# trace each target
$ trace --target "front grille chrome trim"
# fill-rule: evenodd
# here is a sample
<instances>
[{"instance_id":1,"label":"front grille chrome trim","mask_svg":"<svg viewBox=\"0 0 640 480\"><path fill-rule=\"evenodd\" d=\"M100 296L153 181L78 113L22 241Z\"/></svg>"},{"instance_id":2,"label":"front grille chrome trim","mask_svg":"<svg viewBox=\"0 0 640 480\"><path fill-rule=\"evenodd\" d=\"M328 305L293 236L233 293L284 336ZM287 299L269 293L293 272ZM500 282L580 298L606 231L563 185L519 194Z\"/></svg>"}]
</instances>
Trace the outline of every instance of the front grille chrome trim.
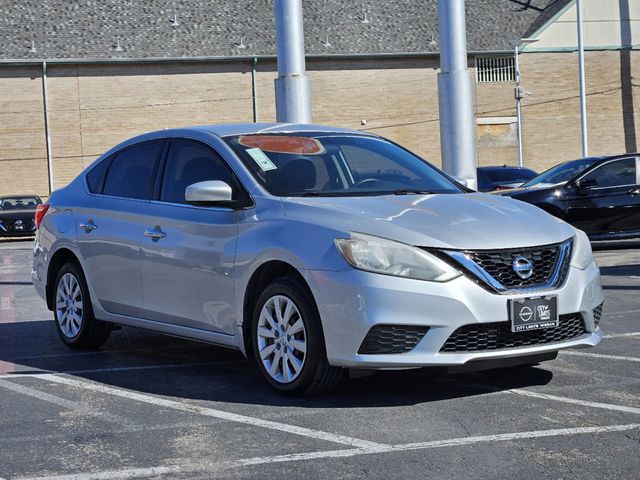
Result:
<instances>
[{"instance_id":1,"label":"front grille chrome trim","mask_svg":"<svg viewBox=\"0 0 640 480\"><path fill-rule=\"evenodd\" d=\"M558 288L564 282L572 249L573 237L557 245L558 249L558 254L553 271L546 283L537 285L514 288L507 288L471 258L471 252L454 250L443 250L444 257L454 261L449 263L456 267L462 267L463 272L471 275L497 293L504 295L537 292ZM540 248L538 247L529 247L522 250L532 248Z\"/></svg>"}]
</instances>

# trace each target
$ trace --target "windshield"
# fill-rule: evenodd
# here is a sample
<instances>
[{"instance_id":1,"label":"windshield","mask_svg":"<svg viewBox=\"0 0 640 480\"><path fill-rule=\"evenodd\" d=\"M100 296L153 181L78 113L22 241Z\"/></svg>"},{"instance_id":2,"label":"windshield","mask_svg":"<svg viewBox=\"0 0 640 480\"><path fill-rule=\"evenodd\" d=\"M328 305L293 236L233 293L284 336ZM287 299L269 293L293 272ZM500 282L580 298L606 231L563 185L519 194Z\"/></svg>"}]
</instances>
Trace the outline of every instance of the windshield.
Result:
<instances>
[{"instance_id":1,"label":"windshield","mask_svg":"<svg viewBox=\"0 0 640 480\"><path fill-rule=\"evenodd\" d=\"M568 181L575 176L586 169L598 160L597 158L587 158L585 159L575 160L558 165L544 172L523 185L522 186L523 188L532 187L539 187L537 188L547 187L564 183Z\"/></svg>"},{"instance_id":2,"label":"windshield","mask_svg":"<svg viewBox=\"0 0 640 480\"><path fill-rule=\"evenodd\" d=\"M0 198L0 209L5 210L35 209L37 205L42 203L39 197L32 196L24 197L8 197Z\"/></svg>"},{"instance_id":3,"label":"windshield","mask_svg":"<svg viewBox=\"0 0 640 480\"><path fill-rule=\"evenodd\" d=\"M297 133L293 134L262 134L226 137L225 139L256 178L270 193L280 196L350 196L427 193L459 193L463 191L437 169L408 151L388 141L379 138L348 134Z\"/></svg>"}]
</instances>

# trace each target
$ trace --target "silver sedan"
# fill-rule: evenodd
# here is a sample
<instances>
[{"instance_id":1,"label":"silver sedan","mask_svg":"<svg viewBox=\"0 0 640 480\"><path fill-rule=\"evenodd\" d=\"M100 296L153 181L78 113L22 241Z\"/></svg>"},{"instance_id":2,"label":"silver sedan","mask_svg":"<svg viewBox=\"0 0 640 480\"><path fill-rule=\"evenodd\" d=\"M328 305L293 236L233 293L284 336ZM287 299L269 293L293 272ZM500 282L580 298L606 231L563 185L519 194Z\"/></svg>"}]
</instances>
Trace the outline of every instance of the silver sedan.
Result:
<instances>
[{"instance_id":1,"label":"silver sedan","mask_svg":"<svg viewBox=\"0 0 640 480\"><path fill-rule=\"evenodd\" d=\"M47 203L38 207L32 276L34 285L53 313L59 336L69 348L99 348L116 325L133 326L239 349L255 361L268 383L283 393L309 394L330 390L352 369L392 369L437 366L477 368L536 363L554 358L562 348L595 346L603 337L598 326L603 299L599 273L584 233L530 205L507 198L474 193L411 152L381 137L356 131L310 125L248 124L194 127L150 133L130 139L105 153L66 187L53 193Z\"/></svg>"}]
</instances>

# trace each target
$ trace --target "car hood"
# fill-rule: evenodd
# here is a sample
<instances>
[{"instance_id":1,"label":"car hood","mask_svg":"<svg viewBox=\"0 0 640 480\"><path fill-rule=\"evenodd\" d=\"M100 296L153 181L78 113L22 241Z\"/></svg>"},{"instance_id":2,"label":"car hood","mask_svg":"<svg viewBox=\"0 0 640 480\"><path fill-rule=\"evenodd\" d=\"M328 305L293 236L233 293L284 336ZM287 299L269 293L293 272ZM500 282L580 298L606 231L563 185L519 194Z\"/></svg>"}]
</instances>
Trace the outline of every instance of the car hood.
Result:
<instances>
[{"instance_id":1,"label":"car hood","mask_svg":"<svg viewBox=\"0 0 640 480\"><path fill-rule=\"evenodd\" d=\"M20 210L0 210L0 220L33 219L35 216L35 209L24 209Z\"/></svg>"},{"instance_id":2,"label":"car hood","mask_svg":"<svg viewBox=\"0 0 640 480\"><path fill-rule=\"evenodd\" d=\"M522 195L532 193L539 193L551 191L561 187L565 184L560 182L559 184L540 186L542 187L519 187L507 190L502 190L491 192L493 194L511 196L516 197L522 194Z\"/></svg>"},{"instance_id":3,"label":"car hood","mask_svg":"<svg viewBox=\"0 0 640 480\"><path fill-rule=\"evenodd\" d=\"M529 204L498 196L477 193L469 194L448 194L362 197L298 198L291 197L283 200L284 214L289 217L345 231L357 232L379 236L418 246L457 249L497 249L536 246L564 241L574 235L574 229L564 222Z\"/></svg>"}]
</instances>

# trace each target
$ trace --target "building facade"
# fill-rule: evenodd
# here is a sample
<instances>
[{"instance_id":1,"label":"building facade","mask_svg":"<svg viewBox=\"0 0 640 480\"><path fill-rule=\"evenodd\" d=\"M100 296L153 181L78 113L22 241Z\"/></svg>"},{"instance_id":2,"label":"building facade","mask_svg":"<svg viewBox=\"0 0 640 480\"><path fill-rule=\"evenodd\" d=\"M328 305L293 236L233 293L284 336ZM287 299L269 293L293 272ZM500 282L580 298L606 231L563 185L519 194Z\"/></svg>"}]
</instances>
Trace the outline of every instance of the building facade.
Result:
<instances>
[{"instance_id":1,"label":"building facade","mask_svg":"<svg viewBox=\"0 0 640 480\"><path fill-rule=\"evenodd\" d=\"M272 0L237 2L106 1L81 3L46 0L39 2L9 2L0 12L10 24L1 28L0 49L0 188L0 194L34 193L47 196L51 190L65 185L104 151L128 137L151 130L199 124L275 120L274 80L277 76L273 37ZM343 3L331 0L304 0L308 72L312 84L313 122L371 131L396 140L440 166L437 78L438 70L437 0L418 0L400 5L388 1ZM480 166L517 163L517 126L515 116L513 48L515 38L532 37L539 41L525 48L520 58L521 82L526 93L523 99L523 141L525 165L540 170L581 155L575 1L467 0L469 73L473 80L477 135L477 156ZM595 155L637 151L640 128L640 0L583 0L585 14L587 99L590 153ZM48 14L41 21L43 4ZM119 16L122 23L110 25Z\"/></svg>"}]
</instances>

